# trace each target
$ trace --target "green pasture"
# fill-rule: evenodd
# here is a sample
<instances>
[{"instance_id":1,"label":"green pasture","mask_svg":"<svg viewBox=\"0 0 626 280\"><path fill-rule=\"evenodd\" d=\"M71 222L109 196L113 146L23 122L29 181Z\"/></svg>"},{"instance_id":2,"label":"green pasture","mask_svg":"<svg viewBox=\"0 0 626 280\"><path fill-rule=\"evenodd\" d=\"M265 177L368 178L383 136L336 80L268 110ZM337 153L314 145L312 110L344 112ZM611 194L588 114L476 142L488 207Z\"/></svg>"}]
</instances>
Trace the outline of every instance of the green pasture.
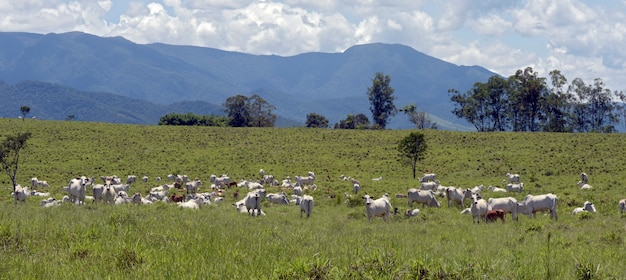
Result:
<instances>
[{"instance_id":1,"label":"green pasture","mask_svg":"<svg viewBox=\"0 0 626 280\"><path fill-rule=\"evenodd\" d=\"M522 194L483 193L484 197L512 196L520 200L528 194L555 193L558 197L558 222L539 214L535 220L522 215L517 222L507 216L505 223L473 224L471 216L458 214L461 209L447 206L445 198L439 198L442 208L423 208L419 217L393 216L387 224L378 218L368 223L361 199L345 197L352 191L350 182L339 179L341 174L361 180L361 193L378 197L386 193L392 194L392 205L402 212L409 209L406 199L393 197L418 185L409 166L397 162L396 143L411 132L406 130L347 130L288 128L229 128L142 126L83 122L0 119L0 137L28 131L33 134L21 156L17 182L28 186L31 176L48 181L52 187L43 190L60 200L70 179L77 176L98 177L108 175L149 177L149 183L137 182L130 189L146 194L149 189L159 185L153 177L179 173L198 178L208 187L210 174L227 174L234 179L258 179L260 168L280 180L315 171L318 190L309 192L316 202L311 219L300 218L298 206L263 205L266 216L254 218L234 211L232 189L225 191L225 202L195 210L181 209L174 204L134 205L115 206L87 204L83 206L65 204L54 208L41 208L38 197L30 197L26 205L13 205L11 180L3 173L0 178L0 279L425 279L626 279L625 217L619 214L617 202L626 196L625 176L626 156L622 153L626 138L623 134L482 133L424 130L428 151L417 172L433 171L443 185L467 188L482 184L502 187L506 172L520 173L525 188ZM587 200L594 202L599 213L573 216L571 211ZM592 191L581 191L576 184L582 171L588 173ZM268 192L279 192L278 188L269 187ZM383 176L380 182L371 179Z\"/></svg>"}]
</instances>

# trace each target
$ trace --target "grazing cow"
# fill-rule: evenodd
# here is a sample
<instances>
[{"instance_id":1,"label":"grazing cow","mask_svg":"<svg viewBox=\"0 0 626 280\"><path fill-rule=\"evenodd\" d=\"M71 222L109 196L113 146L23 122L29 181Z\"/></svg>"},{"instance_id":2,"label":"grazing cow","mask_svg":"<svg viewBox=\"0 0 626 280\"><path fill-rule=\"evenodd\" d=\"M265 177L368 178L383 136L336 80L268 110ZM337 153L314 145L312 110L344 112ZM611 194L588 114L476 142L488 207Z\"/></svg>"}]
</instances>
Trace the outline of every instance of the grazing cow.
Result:
<instances>
[{"instance_id":1,"label":"grazing cow","mask_svg":"<svg viewBox=\"0 0 626 280\"><path fill-rule=\"evenodd\" d=\"M425 173L424 176L419 179L419 180L422 184L424 182L435 181L436 179L436 174L434 173Z\"/></svg>"},{"instance_id":2,"label":"grazing cow","mask_svg":"<svg viewBox=\"0 0 626 280\"><path fill-rule=\"evenodd\" d=\"M439 208L440 206L439 202L436 199L433 191L431 190L420 190L413 188L412 188L408 190L408 204L411 209L412 207L412 203L415 202L420 203L426 205L430 207L435 207Z\"/></svg>"},{"instance_id":3,"label":"grazing cow","mask_svg":"<svg viewBox=\"0 0 626 280\"><path fill-rule=\"evenodd\" d=\"M481 220L486 221L487 206L487 202L483 199L477 194L473 194L471 200L472 198L472 202L470 208L472 216L472 220L474 224L476 217L477 219L479 224Z\"/></svg>"},{"instance_id":4,"label":"grazing cow","mask_svg":"<svg viewBox=\"0 0 626 280\"><path fill-rule=\"evenodd\" d=\"M155 181L159 182L163 179L159 176L157 176L156 178L155 176Z\"/></svg>"},{"instance_id":5,"label":"grazing cow","mask_svg":"<svg viewBox=\"0 0 626 280\"><path fill-rule=\"evenodd\" d=\"M265 198L266 192L264 189L257 189L248 193L244 199L244 202L249 214L253 216L258 216L261 212L262 214L261 207L261 203L264 196Z\"/></svg>"},{"instance_id":6,"label":"grazing cow","mask_svg":"<svg viewBox=\"0 0 626 280\"><path fill-rule=\"evenodd\" d=\"M550 218L553 219L558 220L557 209L557 196L553 194L549 193L550 194L538 195L527 195L524 200L520 203L518 203L518 213L522 213L534 218L536 216L536 212L550 211Z\"/></svg>"},{"instance_id":7,"label":"grazing cow","mask_svg":"<svg viewBox=\"0 0 626 280\"><path fill-rule=\"evenodd\" d=\"M626 210L626 199L621 199L618 204L619 208L620 214L623 214Z\"/></svg>"},{"instance_id":8,"label":"grazing cow","mask_svg":"<svg viewBox=\"0 0 626 280\"><path fill-rule=\"evenodd\" d=\"M521 175L517 174L506 173L506 175L508 179L509 183L513 184L516 183L520 183L520 176Z\"/></svg>"},{"instance_id":9,"label":"grazing cow","mask_svg":"<svg viewBox=\"0 0 626 280\"><path fill-rule=\"evenodd\" d=\"M487 202L487 209L490 210L503 210L505 214L506 213L510 213L512 214L512 218L513 220L517 220L517 214L518 206L517 200L513 197L503 197L501 198L489 198Z\"/></svg>"},{"instance_id":10,"label":"grazing cow","mask_svg":"<svg viewBox=\"0 0 626 280\"><path fill-rule=\"evenodd\" d=\"M81 177L77 178L71 179L68 185L68 194L69 198L72 203L76 203L77 201L77 204L84 205L85 198L86 194L86 186L88 179L84 177Z\"/></svg>"},{"instance_id":11,"label":"grazing cow","mask_svg":"<svg viewBox=\"0 0 626 280\"><path fill-rule=\"evenodd\" d=\"M374 217L381 216L385 222L388 221L392 207L389 201L388 197L384 197L374 200L370 195L365 195L362 197L365 201L365 208L368 219L370 222Z\"/></svg>"},{"instance_id":12,"label":"grazing cow","mask_svg":"<svg viewBox=\"0 0 626 280\"><path fill-rule=\"evenodd\" d=\"M583 207L578 207L574 209L573 208L572 215L576 215L583 212L588 212L595 213L596 211L594 204L588 201L585 201L583 205Z\"/></svg>"},{"instance_id":13,"label":"grazing cow","mask_svg":"<svg viewBox=\"0 0 626 280\"><path fill-rule=\"evenodd\" d=\"M515 183L511 183L506 185L508 186L506 187L508 192L516 192L521 193L523 189L523 183L519 183L513 184Z\"/></svg>"},{"instance_id":14,"label":"grazing cow","mask_svg":"<svg viewBox=\"0 0 626 280\"><path fill-rule=\"evenodd\" d=\"M303 213L305 213L307 218L309 218L312 212L312 210L314 206L314 200L312 196L308 195L304 195L300 200L300 214L301 218L303 217Z\"/></svg>"},{"instance_id":15,"label":"grazing cow","mask_svg":"<svg viewBox=\"0 0 626 280\"><path fill-rule=\"evenodd\" d=\"M494 222L498 219L500 219L504 224L504 219L505 213L504 211L500 209L495 209L497 210L487 210L486 217L486 222Z\"/></svg>"},{"instance_id":16,"label":"grazing cow","mask_svg":"<svg viewBox=\"0 0 626 280\"><path fill-rule=\"evenodd\" d=\"M278 204L289 204L289 201L285 193L283 192L279 193L271 193L266 195L267 200L271 203Z\"/></svg>"},{"instance_id":17,"label":"grazing cow","mask_svg":"<svg viewBox=\"0 0 626 280\"><path fill-rule=\"evenodd\" d=\"M301 186L297 186L293 187L293 194L295 195L302 196L303 194L303 190Z\"/></svg>"},{"instance_id":18,"label":"grazing cow","mask_svg":"<svg viewBox=\"0 0 626 280\"><path fill-rule=\"evenodd\" d=\"M589 183L588 182L588 178L587 174L583 172L583 173L580 174L581 178L581 181L585 184Z\"/></svg>"},{"instance_id":19,"label":"grazing cow","mask_svg":"<svg viewBox=\"0 0 626 280\"><path fill-rule=\"evenodd\" d=\"M409 217L416 216L420 214L420 210L418 209L408 209L410 210L406 210L405 215L405 216Z\"/></svg>"}]
</instances>

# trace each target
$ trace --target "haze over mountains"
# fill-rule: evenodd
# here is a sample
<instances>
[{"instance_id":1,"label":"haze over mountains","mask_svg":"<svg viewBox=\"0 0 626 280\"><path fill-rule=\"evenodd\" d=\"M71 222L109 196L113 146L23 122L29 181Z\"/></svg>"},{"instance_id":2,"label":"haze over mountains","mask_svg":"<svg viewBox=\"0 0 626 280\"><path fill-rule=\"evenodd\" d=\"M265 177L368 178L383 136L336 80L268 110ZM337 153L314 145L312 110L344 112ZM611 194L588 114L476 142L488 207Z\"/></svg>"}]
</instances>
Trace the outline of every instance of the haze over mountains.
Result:
<instances>
[{"instance_id":1,"label":"haze over mountains","mask_svg":"<svg viewBox=\"0 0 626 280\"><path fill-rule=\"evenodd\" d=\"M247 54L200 47L159 44L136 44L120 37L106 38L78 32L60 34L0 33L0 79L5 83L0 83L0 117L16 117L19 113L19 107L25 105L31 107L31 114L44 119L63 119L72 114L77 120L143 124L156 124L160 116L169 113L223 114L221 105L229 96L258 94L277 108L274 112L282 120L276 125L289 126L303 125L307 114L313 112L326 116L332 125L350 114L362 113L371 118L366 91L377 71L391 76L391 85L395 90L395 105L400 108L411 103L429 114L441 129L472 130L471 126L451 114L453 106L447 91L450 87L465 92L476 82L483 82L495 74L479 66L458 66L426 55L404 45L388 44L373 44L354 46L341 53L306 53L289 57ZM388 128L410 128L405 116L400 114L392 118Z\"/></svg>"}]
</instances>

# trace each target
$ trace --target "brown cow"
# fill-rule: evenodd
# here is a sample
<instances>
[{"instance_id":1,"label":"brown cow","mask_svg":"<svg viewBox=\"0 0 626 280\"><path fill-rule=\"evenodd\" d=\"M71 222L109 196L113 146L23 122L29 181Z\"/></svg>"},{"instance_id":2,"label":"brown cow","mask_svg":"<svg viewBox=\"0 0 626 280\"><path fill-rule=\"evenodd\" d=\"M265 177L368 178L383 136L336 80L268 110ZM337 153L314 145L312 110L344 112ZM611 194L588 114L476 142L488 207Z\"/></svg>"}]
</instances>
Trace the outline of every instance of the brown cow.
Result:
<instances>
[{"instance_id":1,"label":"brown cow","mask_svg":"<svg viewBox=\"0 0 626 280\"><path fill-rule=\"evenodd\" d=\"M498 209L495 210L488 210L486 214L486 222L494 222L498 219L501 219L504 224L504 218L505 214L504 210Z\"/></svg>"},{"instance_id":2,"label":"brown cow","mask_svg":"<svg viewBox=\"0 0 626 280\"><path fill-rule=\"evenodd\" d=\"M185 200L185 195L181 194L173 194L170 196L170 200L174 202L184 202Z\"/></svg>"}]
</instances>

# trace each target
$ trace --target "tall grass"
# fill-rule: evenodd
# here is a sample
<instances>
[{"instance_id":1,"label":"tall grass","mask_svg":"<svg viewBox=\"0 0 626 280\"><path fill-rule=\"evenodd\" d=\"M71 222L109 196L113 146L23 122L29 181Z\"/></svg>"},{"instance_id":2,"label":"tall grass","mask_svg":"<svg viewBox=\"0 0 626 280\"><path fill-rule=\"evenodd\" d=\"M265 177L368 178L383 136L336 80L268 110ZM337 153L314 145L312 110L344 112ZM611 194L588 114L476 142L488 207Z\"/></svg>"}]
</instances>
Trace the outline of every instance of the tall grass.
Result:
<instances>
[{"instance_id":1,"label":"tall grass","mask_svg":"<svg viewBox=\"0 0 626 280\"><path fill-rule=\"evenodd\" d=\"M0 269L3 279L133 278L272 279L555 279L622 279L626 269L622 262L626 255L624 248L625 220L618 212L617 202L624 194L624 158L620 152L626 141L622 134L471 133L444 131L425 131L430 151L419 167L437 173L443 185L470 187L480 184L501 186L506 172L520 173L525 186L523 194L506 194L521 199L527 194L554 193L559 197L559 221L539 215L535 220L524 216L514 223L508 215L506 223L472 224L470 216L459 214L460 209L447 207L445 199L440 199L442 208L423 208L419 217L394 216L388 224L377 218L371 223L366 220L362 202L344 198L344 192L351 192L351 184L338 178L342 174L360 179L363 193L374 195L405 193L408 188L417 186L410 169L396 161L395 145L409 131L357 131L292 128L280 129L133 126L95 123L40 121L21 121L2 119L0 123L1 136L26 131L33 132L21 160L18 182L26 186L32 176L51 183L50 191L57 199L64 195L62 189L73 176L129 175L150 176L150 182L135 184L130 190L144 192L158 184L152 178L177 173L200 178L207 186L209 175L226 173L234 178L257 178L261 168L281 179L287 176L304 175L311 169L317 176L318 191L310 192L317 202L310 219L299 218L299 207L263 204L267 216L254 218L235 212L231 190L226 191L225 202L193 211L170 204L112 206L88 203L84 206L65 205L55 208L41 208L34 196L24 205L14 205L9 193L11 189L8 177L0 176L3 191L0 197ZM593 201L599 211L594 215L571 216L570 211L586 200ZM593 190L584 193L577 188L578 175L584 171L589 175ZM405 199L392 198L392 204L402 212L409 208ZM370 180L383 175L383 181Z\"/></svg>"}]
</instances>

